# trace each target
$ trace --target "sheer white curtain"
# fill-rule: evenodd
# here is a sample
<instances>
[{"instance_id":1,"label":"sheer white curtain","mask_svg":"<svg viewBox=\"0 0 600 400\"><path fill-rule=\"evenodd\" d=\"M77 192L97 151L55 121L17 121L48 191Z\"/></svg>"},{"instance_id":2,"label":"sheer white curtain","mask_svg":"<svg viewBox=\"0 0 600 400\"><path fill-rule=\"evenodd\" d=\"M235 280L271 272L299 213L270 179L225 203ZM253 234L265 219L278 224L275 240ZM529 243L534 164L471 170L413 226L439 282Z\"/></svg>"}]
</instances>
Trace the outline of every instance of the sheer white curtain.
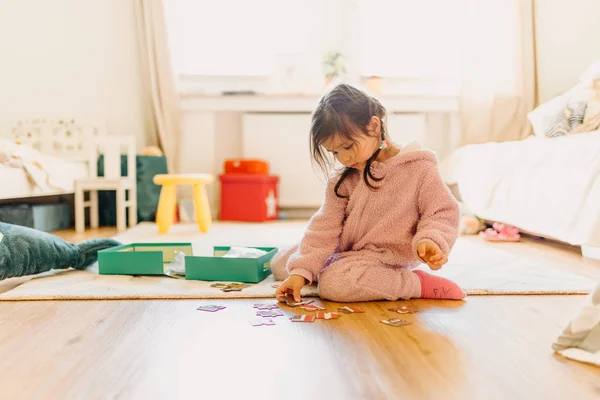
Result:
<instances>
[{"instance_id":1,"label":"sheer white curtain","mask_svg":"<svg viewBox=\"0 0 600 400\"><path fill-rule=\"evenodd\" d=\"M462 88L461 97L462 143L466 144L518 140L528 136L530 129L526 114L535 107L536 95L534 17L533 0L466 0L465 36L466 40L462 60Z\"/></svg>"},{"instance_id":2,"label":"sheer white curtain","mask_svg":"<svg viewBox=\"0 0 600 400\"><path fill-rule=\"evenodd\" d=\"M163 0L134 0L134 9L143 79L147 90L147 103L150 110L150 124L152 133L156 135L163 151L167 158L169 172L177 172L178 160L178 146L181 128L181 112L179 96L176 88L171 59L163 4Z\"/></svg>"}]
</instances>

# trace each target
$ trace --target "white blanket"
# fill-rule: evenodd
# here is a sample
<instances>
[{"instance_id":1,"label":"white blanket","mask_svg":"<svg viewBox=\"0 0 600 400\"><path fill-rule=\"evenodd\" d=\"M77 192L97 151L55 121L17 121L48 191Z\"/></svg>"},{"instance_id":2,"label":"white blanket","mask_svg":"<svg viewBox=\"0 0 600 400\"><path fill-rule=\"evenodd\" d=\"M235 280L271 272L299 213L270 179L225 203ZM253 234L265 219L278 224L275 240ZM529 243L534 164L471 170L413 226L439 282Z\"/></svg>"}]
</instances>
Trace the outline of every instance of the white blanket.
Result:
<instances>
[{"instance_id":1,"label":"white blanket","mask_svg":"<svg viewBox=\"0 0 600 400\"><path fill-rule=\"evenodd\" d=\"M62 159L44 154L29 146L18 144L8 140L0 139L0 164L14 168L20 168L25 171L33 187L31 192L73 192L75 179L83 179L87 177L87 170L84 164Z\"/></svg>"},{"instance_id":2,"label":"white blanket","mask_svg":"<svg viewBox=\"0 0 600 400\"><path fill-rule=\"evenodd\" d=\"M471 211L481 218L505 223L516 226L525 231L543 236L557 239L575 245L600 246L600 165L600 130L594 132L549 139L534 137L514 142L478 144L465 146L458 149L441 164L441 171L447 184L458 184L458 190L463 201Z\"/></svg>"}]
</instances>

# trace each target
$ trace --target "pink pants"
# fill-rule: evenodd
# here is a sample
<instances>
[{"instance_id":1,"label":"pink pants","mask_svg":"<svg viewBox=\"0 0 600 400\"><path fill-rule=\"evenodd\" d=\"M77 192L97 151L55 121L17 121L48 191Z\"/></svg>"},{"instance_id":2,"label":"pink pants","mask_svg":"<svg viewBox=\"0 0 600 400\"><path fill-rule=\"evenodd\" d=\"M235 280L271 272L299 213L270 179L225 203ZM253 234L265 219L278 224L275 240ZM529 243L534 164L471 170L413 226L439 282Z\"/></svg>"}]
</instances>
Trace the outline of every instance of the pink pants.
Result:
<instances>
[{"instance_id":1,"label":"pink pants","mask_svg":"<svg viewBox=\"0 0 600 400\"><path fill-rule=\"evenodd\" d=\"M318 282L319 292L321 298L337 302L354 302L384 300L394 300L420 297L421 289L420 281L417 275L407 268L386 265L371 253L356 251L336 254L330 257L323 269L316 278ZM279 281L284 280L289 276L286 266L289 257L297 250L298 245L282 250L273 258L271 266L274 277Z\"/></svg>"}]
</instances>

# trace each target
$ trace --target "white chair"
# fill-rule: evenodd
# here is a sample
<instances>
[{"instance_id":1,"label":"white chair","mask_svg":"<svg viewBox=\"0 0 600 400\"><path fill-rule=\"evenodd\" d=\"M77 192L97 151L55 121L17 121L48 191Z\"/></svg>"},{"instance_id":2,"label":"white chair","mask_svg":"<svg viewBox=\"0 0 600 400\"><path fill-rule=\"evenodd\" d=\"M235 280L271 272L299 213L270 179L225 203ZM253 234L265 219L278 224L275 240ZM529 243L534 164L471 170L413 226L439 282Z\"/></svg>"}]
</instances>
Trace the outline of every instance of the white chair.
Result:
<instances>
[{"instance_id":1,"label":"white chair","mask_svg":"<svg viewBox=\"0 0 600 400\"><path fill-rule=\"evenodd\" d=\"M85 228L85 208L90 207L90 228L97 228L99 224L98 195L98 190L116 190L116 216L117 228L120 233L126 229L126 208L129 207L129 227L137 225L136 158L136 145L135 136L122 136L111 135L101 138L95 138L86 143L88 155L88 164L89 172L88 179L75 181L75 228L77 232L83 232ZM99 178L97 168L98 158L100 154L104 154L104 176ZM121 154L127 154L127 176L121 177ZM89 200L85 201L85 192L89 192ZM129 199L126 201L126 191L129 191Z\"/></svg>"}]
</instances>

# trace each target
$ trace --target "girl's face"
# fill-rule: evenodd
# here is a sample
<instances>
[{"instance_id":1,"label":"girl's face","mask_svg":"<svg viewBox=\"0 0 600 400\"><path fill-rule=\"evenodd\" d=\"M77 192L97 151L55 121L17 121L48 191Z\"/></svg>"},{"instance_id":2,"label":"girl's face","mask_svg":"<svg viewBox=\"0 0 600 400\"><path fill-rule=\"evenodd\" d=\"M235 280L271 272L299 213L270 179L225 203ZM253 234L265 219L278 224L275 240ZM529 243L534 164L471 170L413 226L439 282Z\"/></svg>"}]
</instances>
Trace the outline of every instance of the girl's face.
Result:
<instances>
[{"instance_id":1,"label":"girl's face","mask_svg":"<svg viewBox=\"0 0 600 400\"><path fill-rule=\"evenodd\" d=\"M367 134L361 131L356 132L352 140L341 135L334 135L320 144L337 159L342 164L346 167L356 169L362 171L365 167L368 160L375 152L381 144L380 121L378 117L372 117L371 122L367 128Z\"/></svg>"}]
</instances>

